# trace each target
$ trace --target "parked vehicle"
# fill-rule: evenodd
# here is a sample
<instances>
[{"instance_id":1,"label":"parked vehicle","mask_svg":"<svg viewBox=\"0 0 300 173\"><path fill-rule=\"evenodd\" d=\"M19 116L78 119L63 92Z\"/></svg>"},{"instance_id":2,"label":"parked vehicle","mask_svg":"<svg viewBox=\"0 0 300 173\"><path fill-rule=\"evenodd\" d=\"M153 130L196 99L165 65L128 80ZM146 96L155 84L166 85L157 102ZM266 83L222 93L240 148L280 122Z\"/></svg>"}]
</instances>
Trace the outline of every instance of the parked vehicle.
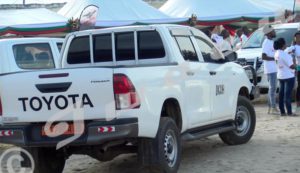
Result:
<instances>
[{"instance_id":1,"label":"parked vehicle","mask_svg":"<svg viewBox=\"0 0 300 173\"><path fill-rule=\"evenodd\" d=\"M267 77L264 73L263 61L261 55L262 57L262 45L265 39L265 35L262 31L262 27L252 34L248 40L238 52L237 50L238 58L238 63L244 66L246 65L250 65L254 67L254 68L257 72L257 79L258 85L261 90L262 93L266 93L268 90L268 84ZM277 37L274 40L281 37L285 39L288 44L287 46L291 45L295 34L299 28L299 23L289 23L287 24L281 24L273 25L274 30L275 29Z\"/></svg>"},{"instance_id":2,"label":"parked vehicle","mask_svg":"<svg viewBox=\"0 0 300 173\"><path fill-rule=\"evenodd\" d=\"M255 129L256 120L255 111L249 99L253 89L244 69L239 65L230 61L217 49L209 38L197 29L185 26L171 25L151 25L149 26L135 26L83 31L72 33L67 36L62 51L62 69L42 71L25 72L0 76L1 110L1 123L0 130L4 135L0 137L0 142L18 145L26 148L33 156L36 163L36 172L45 173L62 172L65 164L65 159L73 154L86 154L101 161L108 161L120 154L134 152L138 153L138 159L142 165L168 173L176 173L179 167L181 158L181 141L188 141L218 134L224 142L230 145L234 145L247 143L251 138ZM63 141L67 140L79 134L79 137L61 145ZM24 162L23 166L31 165ZM58 123L63 130L58 128Z\"/></svg>"},{"instance_id":3,"label":"parked vehicle","mask_svg":"<svg viewBox=\"0 0 300 173\"><path fill-rule=\"evenodd\" d=\"M0 57L1 55L0 64L0 74L27 70L50 69L58 67L60 55L60 50L62 46L64 39L56 38L12 38L8 39L0 39Z\"/></svg>"}]
</instances>

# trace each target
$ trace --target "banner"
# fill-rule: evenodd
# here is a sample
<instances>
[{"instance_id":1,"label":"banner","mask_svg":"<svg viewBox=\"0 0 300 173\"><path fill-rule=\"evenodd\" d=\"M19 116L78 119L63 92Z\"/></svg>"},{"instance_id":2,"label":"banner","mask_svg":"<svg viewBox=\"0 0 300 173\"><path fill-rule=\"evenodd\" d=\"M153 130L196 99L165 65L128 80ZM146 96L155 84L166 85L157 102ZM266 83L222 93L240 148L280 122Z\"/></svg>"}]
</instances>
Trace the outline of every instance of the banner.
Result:
<instances>
[{"instance_id":1,"label":"banner","mask_svg":"<svg viewBox=\"0 0 300 173\"><path fill-rule=\"evenodd\" d=\"M91 29L95 28L99 7L98 7L94 5L89 5L91 6L87 6L82 12L80 17L80 21L79 21L80 23L79 30L84 30Z\"/></svg>"}]
</instances>

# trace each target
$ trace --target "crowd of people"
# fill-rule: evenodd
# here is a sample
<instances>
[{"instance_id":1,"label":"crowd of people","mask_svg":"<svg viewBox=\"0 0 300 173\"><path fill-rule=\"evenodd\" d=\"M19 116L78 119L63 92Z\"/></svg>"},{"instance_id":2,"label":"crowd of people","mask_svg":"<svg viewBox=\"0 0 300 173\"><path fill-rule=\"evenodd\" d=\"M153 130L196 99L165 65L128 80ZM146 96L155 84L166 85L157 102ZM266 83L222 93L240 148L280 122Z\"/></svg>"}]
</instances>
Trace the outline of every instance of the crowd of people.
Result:
<instances>
[{"instance_id":1,"label":"crowd of people","mask_svg":"<svg viewBox=\"0 0 300 173\"><path fill-rule=\"evenodd\" d=\"M297 116L296 112L300 112L300 31L296 32L294 36L294 40L293 44L289 47L287 47L286 40L283 38L279 38L275 40L277 34L270 24L263 27L263 31L266 37L263 43L262 48L262 59L264 62L264 72L267 76L269 84L268 97L268 106L269 104L268 114L277 114L283 116ZM235 51L241 48L243 44L247 41L251 33L247 27L243 27L239 29L237 29L234 36L231 36L229 31L219 26L216 26L212 31L208 30L204 31L207 36L211 38L211 39L222 52L231 51ZM297 105L296 110L292 111L292 92L295 85L296 78L297 80L297 86L296 97ZM279 110L277 108L276 96L277 86L279 82L278 106Z\"/></svg>"},{"instance_id":2,"label":"crowd of people","mask_svg":"<svg viewBox=\"0 0 300 173\"><path fill-rule=\"evenodd\" d=\"M264 71L268 78L269 85L268 100L269 107L268 112L270 114L279 114L282 116L297 116L296 112L300 110L300 67L300 32L296 32L294 36L294 40L293 44L289 47L287 47L287 44L284 38L277 38L275 41L274 38L276 38L276 33L274 29L269 24L263 27L263 31L266 36L266 38L262 46L263 50L262 53L262 58L264 62ZM295 83L296 76L297 74L298 84L296 96L297 104L297 108L293 113L292 106L292 93ZM279 111L277 108L276 101L276 94L277 84L279 80L279 99L278 103L279 107Z\"/></svg>"},{"instance_id":3,"label":"crowd of people","mask_svg":"<svg viewBox=\"0 0 300 173\"><path fill-rule=\"evenodd\" d=\"M251 33L249 29L245 26L240 28L239 30L238 28L234 34L235 35L231 35L229 31L221 26L217 26L211 31L208 29L203 31L216 45L222 52L231 51L235 51L241 48L243 44L247 41Z\"/></svg>"}]
</instances>

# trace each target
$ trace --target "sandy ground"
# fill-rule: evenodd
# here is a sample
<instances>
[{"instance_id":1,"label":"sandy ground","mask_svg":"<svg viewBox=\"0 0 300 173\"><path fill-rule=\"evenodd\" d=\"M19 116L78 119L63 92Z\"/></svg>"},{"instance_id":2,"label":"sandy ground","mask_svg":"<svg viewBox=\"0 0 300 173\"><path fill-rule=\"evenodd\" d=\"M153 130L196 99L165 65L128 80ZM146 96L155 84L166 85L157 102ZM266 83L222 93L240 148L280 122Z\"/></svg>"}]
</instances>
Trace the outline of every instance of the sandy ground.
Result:
<instances>
[{"instance_id":1,"label":"sandy ground","mask_svg":"<svg viewBox=\"0 0 300 173\"><path fill-rule=\"evenodd\" d=\"M262 104L256 104L255 107L257 115L257 124L255 133L252 139L248 144L237 146L228 146L222 143L218 136L209 137L202 140L186 143L183 146L183 151L182 160L179 173L296 173L300 172L300 117L279 117L266 114L267 107ZM64 173L139 173L145 171L137 165L136 155L122 155L112 161L103 163L86 156L72 156L67 162Z\"/></svg>"}]
</instances>

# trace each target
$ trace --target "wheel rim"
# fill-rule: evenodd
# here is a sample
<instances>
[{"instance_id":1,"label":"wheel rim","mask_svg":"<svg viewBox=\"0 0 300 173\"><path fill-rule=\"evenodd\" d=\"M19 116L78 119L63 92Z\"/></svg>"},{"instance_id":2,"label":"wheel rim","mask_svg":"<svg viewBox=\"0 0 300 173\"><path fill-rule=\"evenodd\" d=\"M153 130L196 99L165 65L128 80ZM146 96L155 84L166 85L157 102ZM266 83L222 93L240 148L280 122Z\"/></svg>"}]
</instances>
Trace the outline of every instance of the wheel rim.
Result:
<instances>
[{"instance_id":1,"label":"wheel rim","mask_svg":"<svg viewBox=\"0 0 300 173\"><path fill-rule=\"evenodd\" d=\"M175 135L175 133L173 131L169 130L166 134L165 136L164 145L165 158L169 167L173 167L176 163L178 152L178 146L177 141Z\"/></svg>"},{"instance_id":2,"label":"wheel rim","mask_svg":"<svg viewBox=\"0 0 300 173\"><path fill-rule=\"evenodd\" d=\"M239 136L244 136L249 131L251 122L250 114L247 108L243 106L238 106L236 117L236 127L237 125L236 134Z\"/></svg>"}]
</instances>

